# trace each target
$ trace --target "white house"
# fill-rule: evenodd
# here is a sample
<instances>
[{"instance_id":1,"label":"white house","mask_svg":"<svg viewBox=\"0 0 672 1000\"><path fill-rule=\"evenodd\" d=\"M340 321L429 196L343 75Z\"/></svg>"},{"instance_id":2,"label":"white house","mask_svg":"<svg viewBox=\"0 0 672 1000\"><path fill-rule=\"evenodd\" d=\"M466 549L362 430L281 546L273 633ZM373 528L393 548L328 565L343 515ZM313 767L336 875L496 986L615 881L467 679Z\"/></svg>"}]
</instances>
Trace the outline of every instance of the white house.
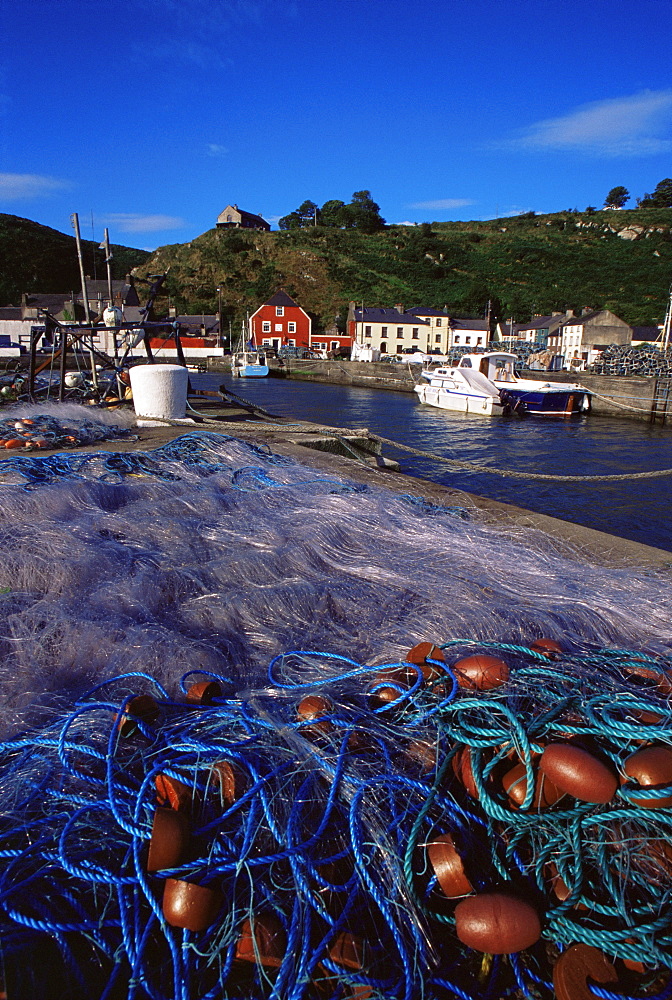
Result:
<instances>
[{"instance_id":1,"label":"white house","mask_svg":"<svg viewBox=\"0 0 672 1000\"><path fill-rule=\"evenodd\" d=\"M557 352L563 355L565 367L581 369L596 360L604 349L610 345L629 346L632 341L632 328L608 309L596 310L583 309L581 316L575 316L569 310L564 322L558 329L554 336L549 337L549 348L552 342Z\"/></svg>"}]
</instances>

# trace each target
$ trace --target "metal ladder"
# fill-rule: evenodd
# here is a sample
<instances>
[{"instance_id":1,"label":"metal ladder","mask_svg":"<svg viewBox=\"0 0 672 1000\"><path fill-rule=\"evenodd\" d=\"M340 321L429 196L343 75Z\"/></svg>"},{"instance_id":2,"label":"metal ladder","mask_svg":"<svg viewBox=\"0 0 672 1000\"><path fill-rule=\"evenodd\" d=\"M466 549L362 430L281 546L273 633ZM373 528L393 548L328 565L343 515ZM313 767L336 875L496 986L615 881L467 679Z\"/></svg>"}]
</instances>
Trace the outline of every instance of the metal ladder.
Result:
<instances>
[{"instance_id":1,"label":"metal ladder","mask_svg":"<svg viewBox=\"0 0 672 1000\"><path fill-rule=\"evenodd\" d=\"M657 376L655 383L650 416L650 422L653 423L659 422L663 424L666 423L672 390L672 376Z\"/></svg>"}]
</instances>

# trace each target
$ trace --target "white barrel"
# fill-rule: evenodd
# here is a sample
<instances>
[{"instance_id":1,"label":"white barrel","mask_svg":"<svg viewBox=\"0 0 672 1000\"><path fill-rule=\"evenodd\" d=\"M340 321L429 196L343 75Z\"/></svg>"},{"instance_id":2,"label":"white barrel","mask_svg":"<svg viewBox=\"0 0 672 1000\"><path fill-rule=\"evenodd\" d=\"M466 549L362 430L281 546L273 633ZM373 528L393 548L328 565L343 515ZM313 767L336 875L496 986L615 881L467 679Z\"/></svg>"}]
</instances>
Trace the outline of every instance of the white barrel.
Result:
<instances>
[{"instance_id":1,"label":"white barrel","mask_svg":"<svg viewBox=\"0 0 672 1000\"><path fill-rule=\"evenodd\" d=\"M181 366L164 364L134 366L130 368L130 380L135 411L138 417L150 417L160 419L181 419L185 417L186 410L188 379L187 369Z\"/></svg>"}]
</instances>

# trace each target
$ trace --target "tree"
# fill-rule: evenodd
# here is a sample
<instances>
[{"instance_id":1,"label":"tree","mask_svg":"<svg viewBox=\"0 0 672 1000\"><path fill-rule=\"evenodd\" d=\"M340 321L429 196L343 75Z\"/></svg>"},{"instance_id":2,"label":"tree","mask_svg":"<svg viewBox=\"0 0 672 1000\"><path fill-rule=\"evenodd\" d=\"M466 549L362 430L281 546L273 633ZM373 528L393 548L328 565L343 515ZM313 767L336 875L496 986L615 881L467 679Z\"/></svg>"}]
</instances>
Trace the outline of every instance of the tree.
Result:
<instances>
[{"instance_id":1,"label":"tree","mask_svg":"<svg viewBox=\"0 0 672 1000\"><path fill-rule=\"evenodd\" d=\"M665 208L672 207L672 178L667 178L659 182L652 194L645 194L642 198L638 200L638 206L643 207L652 207Z\"/></svg>"},{"instance_id":2,"label":"tree","mask_svg":"<svg viewBox=\"0 0 672 1000\"><path fill-rule=\"evenodd\" d=\"M300 221L301 228L306 228L315 225L319 220L319 210L317 204L310 200L305 200L299 207L297 211Z\"/></svg>"},{"instance_id":3,"label":"tree","mask_svg":"<svg viewBox=\"0 0 672 1000\"><path fill-rule=\"evenodd\" d=\"M319 220L319 210L317 204L310 200L305 200L298 209L281 218L278 223L280 229L288 229L307 228L316 224Z\"/></svg>"},{"instance_id":4,"label":"tree","mask_svg":"<svg viewBox=\"0 0 672 1000\"><path fill-rule=\"evenodd\" d=\"M280 218L278 224L279 228L283 230L296 229L301 228L301 220L298 212L294 211L285 216Z\"/></svg>"},{"instance_id":5,"label":"tree","mask_svg":"<svg viewBox=\"0 0 672 1000\"><path fill-rule=\"evenodd\" d=\"M346 213L343 211L346 207L344 202L340 200L335 199L325 202L321 209L319 214L320 224L327 227L338 228L344 227L347 223Z\"/></svg>"},{"instance_id":6,"label":"tree","mask_svg":"<svg viewBox=\"0 0 672 1000\"><path fill-rule=\"evenodd\" d=\"M628 190L623 186L616 186L610 190L606 197L604 204L604 207L610 209L619 209L623 208L630 197Z\"/></svg>"},{"instance_id":7,"label":"tree","mask_svg":"<svg viewBox=\"0 0 672 1000\"><path fill-rule=\"evenodd\" d=\"M347 228L356 228L366 233L374 233L385 228L385 220L381 218L379 206L372 200L370 190L361 190L353 193L351 204L345 206Z\"/></svg>"}]
</instances>

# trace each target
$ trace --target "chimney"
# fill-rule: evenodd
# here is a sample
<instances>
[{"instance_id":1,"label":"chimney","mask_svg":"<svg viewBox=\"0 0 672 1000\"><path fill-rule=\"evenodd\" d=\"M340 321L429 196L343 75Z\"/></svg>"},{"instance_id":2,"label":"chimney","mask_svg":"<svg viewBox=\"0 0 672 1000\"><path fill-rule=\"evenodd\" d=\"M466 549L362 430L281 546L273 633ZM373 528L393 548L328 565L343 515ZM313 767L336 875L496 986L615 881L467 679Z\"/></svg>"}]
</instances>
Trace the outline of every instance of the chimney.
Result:
<instances>
[{"instance_id":1,"label":"chimney","mask_svg":"<svg viewBox=\"0 0 672 1000\"><path fill-rule=\"evenodd\" d=\"M575 314L573 309L566 309L565 314L566 318L573 318Z\"/></svg>"},{"instance_id":2,"label":"chimney","mask_svg":"<svg viewBox=\"0 0 672 1000\"><path fill-rule=\"evenodd\" d=\"M583 316L587 315L593 311L590 307L584 306L581 311L581 315Z\"/></svg>"},{"instance_id":3,"label":"chimney","mask_svg":"<svg viewBox=\"0 0 672 1000\"><path fill-rule=\"evenodd\" d=\"M404 308L403 304L399 303L396 303L394 307L400 315L404 313Z\"/></svg>"}]
</instances>

